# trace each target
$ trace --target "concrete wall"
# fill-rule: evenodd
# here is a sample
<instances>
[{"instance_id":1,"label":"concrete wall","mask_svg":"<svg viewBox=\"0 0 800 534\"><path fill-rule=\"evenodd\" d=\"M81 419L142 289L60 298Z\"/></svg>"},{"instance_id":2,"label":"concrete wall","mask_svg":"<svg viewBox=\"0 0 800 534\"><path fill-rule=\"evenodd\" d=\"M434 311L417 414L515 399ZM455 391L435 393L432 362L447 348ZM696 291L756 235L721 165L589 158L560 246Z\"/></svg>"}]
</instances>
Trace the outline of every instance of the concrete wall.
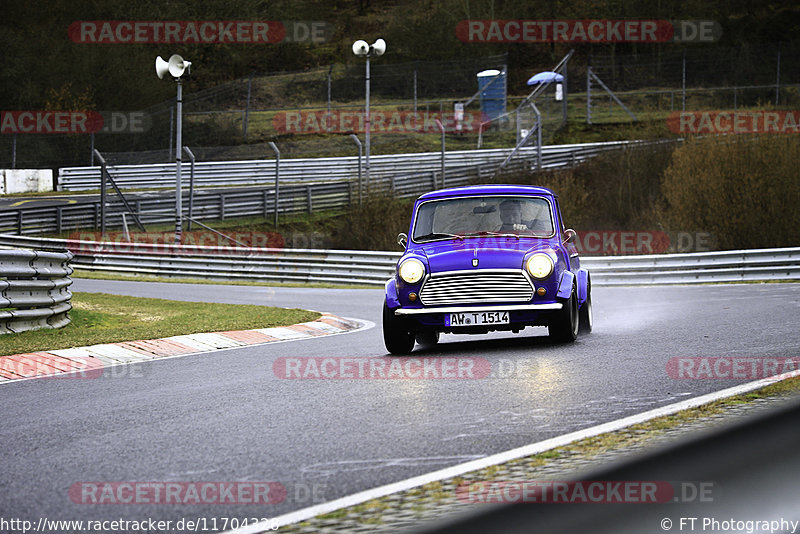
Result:
<instances>
[{"instance_id":1,"label":"concrete wall","mask_svg":"<svg viewBox=\"0 0 800 534\"><path fill-rule=\"evenodd\" d=\"M53 190L53 174L51 169L5 169L0 171L0 194L24 193L35 192L45 192Z\"/></svg>"}]
</instances>

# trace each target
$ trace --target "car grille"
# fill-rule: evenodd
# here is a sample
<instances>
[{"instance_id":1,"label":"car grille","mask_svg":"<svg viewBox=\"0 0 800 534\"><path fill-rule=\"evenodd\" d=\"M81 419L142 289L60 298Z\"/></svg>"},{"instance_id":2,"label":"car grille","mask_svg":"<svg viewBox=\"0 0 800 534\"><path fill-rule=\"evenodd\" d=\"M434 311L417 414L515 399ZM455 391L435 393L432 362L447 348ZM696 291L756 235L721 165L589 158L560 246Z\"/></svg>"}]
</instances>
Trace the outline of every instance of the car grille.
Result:
<instances>
[{"instance_id":1,"label":"car grille","mask_svg":"<svg viewBox=\"0 0 800 534\"><path fill-rule=\"evenodd\" d=\"M423 305L474 304L509 302L529 302L532 298L534 289L528 279L523 275L522 271L475 271L477 272L439 273L431 276L424 284L420 291L420 300Z\"/></svg>"}]
</instances>

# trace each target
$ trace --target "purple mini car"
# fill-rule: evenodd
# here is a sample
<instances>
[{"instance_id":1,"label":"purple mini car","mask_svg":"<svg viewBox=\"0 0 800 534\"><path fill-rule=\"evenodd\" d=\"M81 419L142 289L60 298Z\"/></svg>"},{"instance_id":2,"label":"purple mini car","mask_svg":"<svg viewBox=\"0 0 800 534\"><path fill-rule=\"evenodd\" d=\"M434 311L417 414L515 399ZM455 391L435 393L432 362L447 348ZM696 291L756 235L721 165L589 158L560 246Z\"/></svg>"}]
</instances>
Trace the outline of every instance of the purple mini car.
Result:
<instances>
[{"instance_id":1,"label":"purple mini car","mask_svg":"<svg viewBox=\"0 0 800 534\"><path fill-rule=\"evenodd\" d=\"M439 190L422 195L415 202L409 236L400 233L397 240L406 250L398 262L395 275L387 282L383 318L383 332L386 349L393 354L408 354L417 342L424 347L437 344L440 333L486 333L493 330L510 330L516 333L528 326L547 326L551 339L572 343L580 332L590 332L592 326L591 281L587 270L581 268L574 242L575 232L564 227L556 194L542 187L511 185L482 185Z\"/></svg>"}]
</instances>

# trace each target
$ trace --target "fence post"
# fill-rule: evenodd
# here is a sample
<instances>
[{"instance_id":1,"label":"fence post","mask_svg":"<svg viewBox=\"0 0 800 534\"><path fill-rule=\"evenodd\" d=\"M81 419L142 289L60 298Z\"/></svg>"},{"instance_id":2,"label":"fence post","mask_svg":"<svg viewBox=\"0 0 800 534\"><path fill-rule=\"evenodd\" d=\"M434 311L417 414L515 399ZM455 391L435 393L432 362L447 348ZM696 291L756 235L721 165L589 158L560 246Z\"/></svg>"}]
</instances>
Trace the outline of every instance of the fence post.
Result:
<instances>
[{"instance_id":1,"label":"fence post","mask_svg":"<svg viewBox=\"0 0 800 534\"><path fill-rule=\"evenodd\" d=\"M246 104L246 108L243 123L243 138L246 139L247 135L249 119L249 115L251 99L251 89L252 85L253 73L251 73L248 80L248 84ZM190 211L189 218L189 224L191 224L191 218L192 216ZM190 227L187 229L190 230Z\"/></svg>"},{"instance_id":2,"label":"fence post","mask_svg":"<svg viewBox=\"0 0 800 534\"><path fill-rule=\"evenodd\" d=\"M363 188L362 181L362 145L358 137L354 134L350 134L351 139L355 142L358 148L358 176L359 198L359 205L363 204L362 203L362 192Z\"/></svg>"},{"instance_id":3,"label":"fence post","mask_svg":"<svg viewBox=\"0 0 800 534\"><path fill-rule=\"evenodd\" d=\"M777 76L776 80L775 99L775 105L777 106L779 105L780 91L780 74L781 52L780 47L778 47L777 54Z\"/></svg>"},{"instance_id":4,"label":"fence post","mask_svg":"<svg viewBox=\"0 0 800 534\"><path fill-rule=\"evenodd\" d=\"M590 125L592 124L591 115L591 77L592 73L591 64L591 52L587 59L587 70L586 101L587 99L586 108L586 123Z\"/></svg>"},{"instance_id":5,"label":"fence post","mask_svg":"<svg viewBox=\"0 0 800 534\"><path fill-rule=\"evenodd\" d=\"M311 187L310 185L306 187L307 197L307 207L308 213L310 216L313 212L312 199L312 192Z\"/></svg>"},{"instance_id":6,"label":"fence post","mask_svg":"<svg viewBox=\"0 0 800 534\"><path fill-rule=\"evenodd\" d=\"M682 56L682 111L686 111L686 52L684 48Z\"/></svg>"},{"instance_id":7,"label":"fence post","mask_svg":"<svg viewBox=\"0 0 800 534\"><path fill-rule=\"evenodd\" d=\"M183 149L190 159L190 172L189 195L188 222L187 220L187 231L191 231L192 220L193 216L194 184L195 156L188 146L184 146ZM248 101L249 99L249 91L248 93Z\"/></svg>"},{"instance_id":8,"label":"fence post","mask_svg":"<svg viewBox=\"0 0 800 534\"><path fill-rule=\"evenodd\" d=\"M95 148L94 152L101 164L100 195L100 228L101 236L105 238L106 199L106 176L107 172L106 161L99 152ZM97 224L95 222L95 228L97 228Z\"/></svg>"},{"instance_id":9,"label":"fence post","mask_svg":"<svg viewBox=\"0 0 800 534\"><path fill-rule=\"evenodd\" d=\"M280 166L280 152L277 146L274 142L269 142L270 147L272 148L276 156L275 186L274 213L274 223L276 229L278 226L279 192Z\"/></svg>"}]
</instances>

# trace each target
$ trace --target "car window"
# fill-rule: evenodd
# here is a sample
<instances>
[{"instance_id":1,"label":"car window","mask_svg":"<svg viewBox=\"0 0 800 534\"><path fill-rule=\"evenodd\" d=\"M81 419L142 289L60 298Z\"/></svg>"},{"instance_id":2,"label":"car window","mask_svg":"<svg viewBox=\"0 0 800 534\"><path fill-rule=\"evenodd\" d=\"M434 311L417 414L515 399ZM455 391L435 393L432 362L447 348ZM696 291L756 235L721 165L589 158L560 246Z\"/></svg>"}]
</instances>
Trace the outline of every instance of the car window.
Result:
<instances>
[{"instance_id":1,"label":"car window","mask_svg":"<svg viewBox=\"0 0 800 534\"><path fill-rule=\"evenodd\" d=\"M513 233L521 236L540 237L551 237L554 233L553 217L550 204L545 198L537 197L503 196L488 196L484 197L467 197L424 202L418 207L412 238L416 241L423 241L452 238L452 235L467 236L489 232Z\"/></svg>"}]
</instances>

